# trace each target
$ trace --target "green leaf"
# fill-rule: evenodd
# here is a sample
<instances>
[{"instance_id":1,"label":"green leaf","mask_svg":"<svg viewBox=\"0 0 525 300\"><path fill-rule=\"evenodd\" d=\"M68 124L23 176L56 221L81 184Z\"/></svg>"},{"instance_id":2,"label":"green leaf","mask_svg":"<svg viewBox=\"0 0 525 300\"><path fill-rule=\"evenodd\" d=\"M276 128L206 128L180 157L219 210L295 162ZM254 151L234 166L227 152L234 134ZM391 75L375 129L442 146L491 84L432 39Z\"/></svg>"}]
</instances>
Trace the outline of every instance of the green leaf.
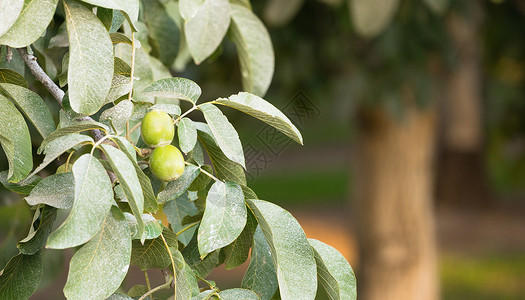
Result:
<instances>
[{"instance_id":1,"label":"green leaf","mask_svg":"<svg viewBox=\"0 0 525 300\"><path fill-rule=\"evenodd\" d=\"M72 173L68 172L69 173L63 173L51 175L42 179L33 189L29 195L25 199L28 204L31 205L45 204L54 207L62 209L67 209L71 207L74 201L75 187L75 181Z\"/></svg>"},{"instance_id":2,"label":"green leaf","mask_svg":"<svg viewBox=\"0 0 525 300\"><path fill-rule=\"evenodd\" d=\"M326 244L314 239L307 239L314 250L315 257L317 265L317 271L319 282L322 284L331 300L347 299L351 299L355 300L357 298L356 287L356 281L354 273L350 265L341 253L340 253L334 248Z\"/></svg>"},{"instance_id":3,"label":"green leaf","mask_svg":"<svg viewBox=\"0 0 525 300\"><path fill-rule=\"evenodd\" d=\"M240 94L233 95L228 98L222 98L214 101L214 103L220 104L231 107L250 115L272 126L297 142L303 145L303 140L300 132L286 116L277 108L267 101L255 95L244 92L238 93Z\"/></svg>"},{"instance_id":4,"label":"green leaf","mask_svg":"<svg viewBox=\"0 0 525 300\"><path fill-rule=\"evenodd\" d=\"M131 67L124 61L120 58L115 56L114 61L114 74L117 75L121 75L127 77L131 76ZM108 99L111 94L111 88L108 94ZM119 80L119 83L121 84L124 82ZM112 82L112 86L114 84L113 80ZM129 79L126 80L129 82Z\"/></svg>"},{"instance_id":5,"label":"green leaf","mask_svg":"<svg viewBox=\"0 0 525 300\"><path fill-rule=\"evenodd\" d=\"M190 267L186 263L180 251L175 249L173 252L173 257L175 262L176 278L176 287L177 285L176 295L175 299L190 299L194 295L199 294L199 289L195 275Z\"/></svg>"},{"instance_id":6,"label":"green leaf","mask_svg":"<svg viewBox=\"0 0 525 300\"><path fill-rule=\"evenodd\" d=\"M4 34L0 36L0 44L7 45L14 48L21 48L32 44L42 36L52 19L57 6L58 0L25 0L23 9L14 23ZM6 13L14 12L17 7L11 7ZM7 5L12 4L17 6L20 4L8 3L4 3ZM9 21L12 17L11 15L7 20ZM1 7L9 7L3 5ZM4 19L3 17L2 17L2 24Z\"/></svg>"},{"instance_id":7,"label":"green leaf","mask_svg":"<svg viewBox=\"0 0 525 300\"><path fill-rule=\"evenodd\" d=\"M239 266L245 262L248 258L250 250L252 246L253 238L257 225L257 221L251 212L248 212L247 217L247 221L245 226L243 230L237 239L232 243L223 248L223 252L225 256L225 269L227 270L232 269Z\"/></svg>"},{"instance_id":8,"label":"green leaf","mask_svg":"<svg viewBox=\"0 0 525 300\"><path fill-rule=\"evenodd\" d=\"M0 125L0 143L6 155L9 165L9 170L7 178L8 182L14 183L18 182L27 176L33 167L31 142L29 130L22 115L8 99L1 95L0 96Z\"/></svg>"},{"instance_id":9,"label":"green leaf","mask_svg":"<svg viewBox=\"0 0 525 300\"><path fill-rule=\"evenodd\" d=\"M240 5L231 3L232 22L230 31L232 40L236 46L240 62L244 89L247 91L262 97L266 92L271 82L274 70L274 52L269 34L263 24L252 11Z\"/></svg>"},{"instance_id":10,"label":"green leaf","mask_svg":"<svg viewBox=\"0 0 525 300\"><path fill-rule=\"evenodd\" d=\"M230 0L230 3L239 5L244 7L250 10L252 9L252 7L250 1L251 0Z\"/></svg>"},{"instance_id":11,"label":"green leaf","mask_svg":"<svg viewBox=\"0 0 525 300\"><path fill-rule=\"evenodd\" d=\"M21 194L25 194L25 195L29 194L36 185L42 178L38 176L34 176L30 177L26 180L24 180L24 184L18 183L9 183L7 180L8 175L8 171L7 170L5 171L1 171L0 174L0 181L5 188L11 191Z\"/></svg>"},{"instance_id":12,"label":"green leaf","mask_svg":"<svg viewBox=\"0 0 525 300\"><path fill-rule=\"evenodd\" d=\"M100 116L100 121L109 120L116 131L117 135L120 135L125 132L126 128L126 124L132 114L133 110L133 103L128 100L123 100L116 105L102 112Z\"/></svg>"},{"instance_id":13,"label":"green leaf","mask_svg":"<svg viewBox=\"0 0 525 300\"><path fill-rule=\"evenodd\" d=\"M142 216L144 208L144 199L140 183L132 161L120 150L112 146L106 144L102 144L101 147L104 152L111 167L117 177L120 184L125 194L134 216L137 220L138 236L140 236L142 241L144 241L142 234L144 230L144 223L142 219Z\"/></svg>"},{"instance_id":14,"label":"green leaf","mask_svg":"<svg viewBox=\"0 0 525 300\"><path fill-rule=\"evenodd\" d=\"M114 294L113 294L105 300L132 300L134 299L124 294L116 293Z\"/></svg>"},{"instance_id":15,"label":"green leaf","mask_svg":"<svg viewBox=\"0 0 525 300\"><path fill-rule=\"evenodd\" d=\"M39 150L45 149L50 142L62 137L76 133L95 129L102 130L109 133L109 128L103 124L93 121L75 121L72 125L65 127L60 128L55 131L45 138L40 147Z\"/></svg>"},{"instance_id":16,"label":"green leaf","mask_svg":"<svg viewBox=\"0 0 525 300\"><path fill-rule=\"evenodd\" d=\"M350 0L349 3L350 14L353 21L355 30L358 34L368 38L371 38L381 33L390 23L399 5L399 0Z\"/></svg>"},{"instance_id":17,"label":"green leaf","mask_svg":"<svg viewBox=\"0 0 525 300\"><path fill-rule=\"evenodd\" d=\"M199 64L211 55L215 51L222 41L230 25L230 8L228 0L206 0L190 15L182 15L185 20L184 28L186 40L191 54L196 64ZM183 6L185 2L196 2L191 0L181 0L179 6Z\"/></svg>"},{"instance_id":18,"label":"green leaf","mask_svg":"<svg viewBox=\"0 0 525 300\"><path fill-rule=\"evenodd\" d=\"M195 126L192 120L188 118L182 118L179 122L177 131L179 142L180 149L186 154L194 148L197 141L197 131Z\"/></svg>"},{"instance_id":19,"label":"green leaf","mask_svg":"<svg viewBox=\"0 0 525 300\"><path fill-rule=\"evenodd\" d=\"M183 219L187 216L193 216L197 214L198 210L194 203L189 200L187 193L185 193L175 199L168 202L164 204L163 211L166 214L168 222L170 223L171 227L175 233L179 232L184 226L182 224ZM194 233L196 226L187 230L178 236L179 241L185 245L187 245L191 239Z\"/></svg>"},{"instance_id":20,"label":"green leaf","mask_svg":"<svg viewBox=\"0 0 525 300\"><path fill-rule=\"evenodd\" d=\"M131 72L130 68L125 70L121 70L117 71L118 66L115 64L115 73L113 77L110 89L104 103L107 104L115 101L121 97L130 93L132 89L131 85L130 78L116 73L125 73L129 76L130 72ZM118 58L115 58L115 62L116 64L118 60L122 61ZM127 65L125 62L122 63Z\"/></svg>"},{"instance_id":21,"label":"green leaf","mask_svg":"<svg viewBox=\"0 0 525 300\"><path fill-rule=\"evenodd\" d=\"M169 182L164 190L158 194L157 201L160 204L165 203L171 200L175 199L184 193L199 174L201 169L193 165L189 165L185 167L184 172L178 179Z\"/></svg>"},{"instance_id":22,"label":"green leaf","mask_svg":"<svg viewBox=\"0 0 525 300\"><path fill-rule=\"evenodd\" d=\"M139 10L139 0L81 0L84 2L98 6L102 7L116 10L120 10L125 13L129 21L133 24L138 20Z\"/></svg>"},{"instance_id":23,"label":"green leaf","mask_svg":"<svg viewBox=\"0 0 525 300\"><path fill-rule=\"evenodd\" d=\"M130 229L132 239L139 239L143 238L143 240L149 239L153 239L159 237L162 232L163 228L161 221L156 219L152 216L148 214L142 214L142 218L144 222L144 231L142 235L143 236L139 235L139 230L137 221L134 215L124 212L128 225Z\"/></svg>"},{"instance_id":24,"label":"green leaf","mask_svg":"<svg viewBox=\"0 0 525 300\"><path fill-rule=\"evenodd\" d=\"M94 238L75 253L71 260L67 281L64 290L64 295L69 299L105 299L114 293L123 281L128 271L131 253L131 243L130 234L125 217L118 207L113 206L110 211L106 214L99 232Z\"/></svg>"},{"instance_id":25,"label":"green leaf","mask_svg":"<svg viewBox=\"0 0 525 300\"><path fill-rule=\"evenodd\" d=\"M317 286L317 277L316 264L312 250L304 232L295 218L287 211L272 203L260 200L247 200L248 205L253 212L260 226L269 245L277 272L280 293L282 300L293 299L314 299L316 294Z\"/></svg>"},{"instance_id":26,"label":"green leaf","mask_svg":"<svg viewBox=\"0 0 525 300\"><path fill-rule=\"evenodd\" d=\"M89 154L84 154L75 163L72 168L75 181L75 198L71 212L68 217L60 227L50 234L47 244L47 248L60 249L74 247L82 244L88 241L99 232L103 222L113 202L113 192L111 183L101 163L96 158Z\"/></svg>"},{"instance_id":27,"label":"green leaf","mask_svg":"<svg viewBox=\"0 0 525 300\"><path fill-rule=\"evenodd\" d=\"M19 16L22 9L24 5L24 0L3 0L0 2L3 9L0 12L0 19L3 20L0 24L0 37L9 30L9 29L15 22Z\"/></svg>"},{"instance_id":28,"label":"green leaf","mask_svg":"<svg viewBox=\"0 0 525 300\"><path fill-rule=\"evenodd\" d=\"M213 173L213 169L212 166L208 165L204 165L200 166L201 170L201 174L199 174L188 188L188 191L195 191L195 192L203 189L206 188L212 179L210 178L208 174L206 174L202 171L205 171L211 174Z\"/></svg>"},{"instance_id":29,"label":"green leaf","mask_svg":"<svg viewBox=\"0 0 525 300\"><path fill-rule=\"evenodd\" d=\"M150 240L146 240L143 245L139 240L133 240L132 243L133 247L131 257L131 264L138 266L141 270L145 271L149 269L164 269L171 265L171 258L161 237ZM177 249L177 236L164 226L162 233L171 251Z\"/></svg>"},{"instance_id":30,"label":"green leaf","mask_svg":"<svg viewBox=\"0 0 525 300\"><path fill-rule=\"evenodd\" d=\"M116 136L112 138L133 164L134 167L141 186L144 198L144 208L146 212L155 213L158 209L157 201L150 179L145 174L137 163L136 158L135 151L132 144L128 142L125 138Z\"/></svg>"},{"instance_id":31,"label":"green leaf","mask_svg":"<svg viewBox=\"0 0 525 300\"><path fill-rule=\"evenodd\" d=\"M45 157L42 163L29 175L28 179L24 180L24 183L31 179L32 176L40 171L46 167L50 163L56 159L62 154L68 150L80 144L89 142L94 143L93 139L87 135L83 135L74 133L69 133L71 134L61 136L55 139L47 144L44 149Z\"/></svg>"},{"instance_id":32,"label":"green leaf","mask_svg":"<svg viewBox=\"0 0 525 300\"><path fill-rule=\"evenodd\" d=\"M181 112L180 106L173 104L155 104L148 109L153 110L159 110L167 113L174 117L176 117L180 116Z\"/></svg>"},{"instance_id":33,"label":"green leaf","mask_svg":"<svg viewBox=\"0 0 525 300\"><path fill-rule=\"evenodd\" d=\"M42 260L40 252L38 252L34 255L29 255L19 254L11 258L5 267L0 273L0 299L28 299L37 289L42 277Z\"/></svg>"},{"instance_id":34,"label":"green leaf","mask_svg":"<svg viewBox=\"0 0 525 300\"><path fill-rule=\"evenodd\" d=\"M217 144L226 156L231 160L238 163L245 168L245 162L243 149L237 132L233 126L218 108L212 104L205 103L198 106L203 113L206 121L210 129Z\"/></svg>"},{"instance_id":35,"label":"green leaf","mask_svg":"<svg viewBox=\"0 0 525 300\"><path fill-rule=\"evenodd\" d=\"M0 68L0 83L9 83L18 85L27 88L28 86L27 82L24 77L15 71L14 71L10 69ZM2 23L0 23L1 27Z\"/></svg>"},{"instance_id":36,"label":"green leaf","mask_svg":"<svg viewBox=\"0 0 525 300\"><path fill-rule=\"evenodd\" d=\"M449 5L449 0L424 0L423 2L436 14L441 15L445 13Z\"/></svg>"},{"instance_id":37,"label":"green leaf","mask_svg":"<svg viewBox=\"0 0 525 300\"><path fill-rule=\"evenodd\" d=\"M57 209L52 207L43 205L43 206L35 211L35 216L32 223L28 236L22 240L17 244L17 248L19 249L22 254L31 255L35 254L45 245L47 238L51 231L55 220L57 215Z\"/></svg>"},{"instance_id":38,"label":"green leaf","mask_svg":"<svg viewBox=\"0 0 525 300\"><path fill-rule=\"evenodd\" d=\"M24 87L18 85L7 83L0 83L0 89L5 92L7 97L18 106L35 127L40 134L45 138L54 131L56 128L52 115L49 108L38 94Z\"/></svg>"},{"instance_id":39,"label":"green leaf","mask_svg":"<svg viewBox=\"0 0 525 300\"><path fill-rule=\"evenodd\" d=\"M191 298L191 300L207 300L209 299L214 300L217 298L213 296L216 291L214 290L206 290Z\"/></svg>"},{"instance_id":40,"label":"green leaf","mask_svg":"<svg viewBox=\"0 0 525 300\"><path fill-rule=\"evenodd\" d=\"M133 45L133 44L130 38L127 36L121 33L117 32L113 33L110 33L110 38L113 44L122 43L128 44L129 45Z\"/></svg>"},{"instance_id":41,"label":"green leaf","mask_svg":"<svg viewBox=\"0 0 525 300\"><path fill-rule=\"evenodd\" d=\"M227 181L233 181L246 186L246 179L243 167L239 164L234 162L227 158L218 146L215 141L208 125L200 122L194 122L198 131L198 138L206 150L213 164L217 176L220 180Z\"/></svg>"},{"instance_id":42,"label":"green leaf","mask_svg":"<svg viewBox=\"0 0 525 300\"><path fill-rule=\"evenodd\" d=\"M220 298L226 300L236 300L240 299L247 300L260 300L260 299L257 294L256 294L252 291L247 289L237 288L233 288L235 289L230 289L221 291L219 294Z\"/></svg>"},{"instance_id":43,"label":"green leaf","mask_svg":"<svg viewBox=\"0 0 525 300\"><path fill-rule=\"evenodd\" d=\"M224 183L222 182L215 182L209 190L206 200L206 208L198 232L198 243L199 251L202 257L215 250L223 247L233 242L241 233L246 224L247 212L241 187L237 183L231 182Z\"/></svg>"},{"instance_id":44,"label":"green leaf","mask_svg":"<svg viewBox=\"0 0 525 300\"><path fill-rule=\"evenodd\" d=\"M96 113L104 103L110 89L113 75L114 64L113 55L113 49L109 34L99 19L87 8L77 2L71 1L64 1L64 12L67 23L67 27L70 44L70 54L68 70L68 92L71 106L74 111L83 114L90 115Z\"/></svg>"},{"instance_id":45,"label":"green leaf","mask_svg":"<svg viewBox=\"0 0 525 300\"><path fill-rule=\"evenodd\" d=\"M153 55L159 58L160 61L166 66L171 66L177 54L179 45L179 30L177 25L173 19L168 15L165 8L159 0L143 0L144 8L144 18L148 28L148 33Z\"/></svg>"},{"instance_id":46,"label":"green leaf","mask_svg":"<svg viewBox=\"0 0 525 300\"><path fill-rule=\"evenodd\" d=\"M278 281L276 272L271 253L270 247L263 234L261 227L257 227L253 237L253 245L250 262L247 270L242 280L241 287L249 289L253 291L263 300L268 300L273 297L278 288Z\"/></svg>"},{"instance_id":47,"label":"green leaf","mask_svg":"<svg viewBox=\"0 0 525 300\"><path fill-rule=\"evenodd\" d=\"M178 99L188 101L194 104L196 103L201 94L201 88L194 82L188 79L184 78L177 77L175 78L168 78L159 80L154 82L140 93L147 96L160 97L174 99Z\"/></svg>"}]
</instances>

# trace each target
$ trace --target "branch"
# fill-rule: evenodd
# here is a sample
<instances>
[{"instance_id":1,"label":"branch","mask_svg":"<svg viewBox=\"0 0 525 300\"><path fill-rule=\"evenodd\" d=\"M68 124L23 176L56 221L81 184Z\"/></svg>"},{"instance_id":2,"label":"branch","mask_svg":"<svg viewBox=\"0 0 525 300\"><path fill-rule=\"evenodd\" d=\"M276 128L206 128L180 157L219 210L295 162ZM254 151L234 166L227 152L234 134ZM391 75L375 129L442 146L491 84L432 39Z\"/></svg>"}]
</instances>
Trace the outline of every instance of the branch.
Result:
<instances>
[{"instance_id":1,"label":"branch","mask_svg":"<svg viewBox=\"0 0 525 300\"><path fill-rule=\"evenodd\" d=\"M38 63L36 57L31 54L29 54L25 48L17 48L18 51L21 57L37 80L41 82L47 90L48 90L62 107L62 101L65 94L53 81L45 72Z\"/></svg>"}]
</instances>

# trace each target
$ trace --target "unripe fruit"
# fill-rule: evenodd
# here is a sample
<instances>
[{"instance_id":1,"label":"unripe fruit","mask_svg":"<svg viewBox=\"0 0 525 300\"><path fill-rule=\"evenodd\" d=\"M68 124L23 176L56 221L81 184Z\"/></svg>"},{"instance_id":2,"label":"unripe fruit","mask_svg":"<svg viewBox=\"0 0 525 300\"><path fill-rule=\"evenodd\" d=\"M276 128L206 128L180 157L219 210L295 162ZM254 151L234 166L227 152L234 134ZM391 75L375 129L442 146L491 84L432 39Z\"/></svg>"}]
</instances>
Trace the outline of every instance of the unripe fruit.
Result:
<instances>
[{"instance_id":1,"label":"unripe fruit","mask_svg":"<svg viewBox=\"0 0 525 300\"><path fill-rule=\"evenodd\" d=\"M159 179L163 181L170 181L174 180L178 178L183 174L185 166L184 159L182 153L175 147L171 145L166 145L155 148L152 153L149 160L150 164L150 168L153 174Z\"/></svg>"},{"instance_id":2,"label":"unripe fruit","mask_svg":"<svg viewBox=\"0 0 525 300\"><path fill-rule=\"evenodd\" d=\"M157 110L152 110L146 114L142 120L141 129L141 135L144 142L149 146L153 148L161 146L170 144L174 137L174 131L175 133L174 125L170 116L165 112Z\"/></svg>"}]
</instances>

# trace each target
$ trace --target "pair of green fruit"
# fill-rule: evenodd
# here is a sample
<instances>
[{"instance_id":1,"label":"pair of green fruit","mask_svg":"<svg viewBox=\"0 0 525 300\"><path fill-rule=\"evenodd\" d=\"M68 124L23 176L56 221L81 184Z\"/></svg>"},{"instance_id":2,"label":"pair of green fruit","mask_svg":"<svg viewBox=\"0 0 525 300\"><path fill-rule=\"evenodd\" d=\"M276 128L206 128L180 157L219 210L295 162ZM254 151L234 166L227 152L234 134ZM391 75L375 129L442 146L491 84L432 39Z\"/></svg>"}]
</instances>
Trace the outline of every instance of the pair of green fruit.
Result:
<instances>
[{"instance_id":1,"label":"pair of green fruit","mask_svg":"<svg viewBox=\"0 0 525 300\"><path fill-rule=\"evenodd\" d=\"M183 174L185 166L184 158L181 152L175 147L171 145L175 131L173 122L171 117L165 112L157 110L152 110L145 115L142 121L141 128L141 135L143 140L146 144L154 149L149 159L150 167L153 174L159 179L163 181L171 181L177 179Z\"/></svg>"}]
</instances>

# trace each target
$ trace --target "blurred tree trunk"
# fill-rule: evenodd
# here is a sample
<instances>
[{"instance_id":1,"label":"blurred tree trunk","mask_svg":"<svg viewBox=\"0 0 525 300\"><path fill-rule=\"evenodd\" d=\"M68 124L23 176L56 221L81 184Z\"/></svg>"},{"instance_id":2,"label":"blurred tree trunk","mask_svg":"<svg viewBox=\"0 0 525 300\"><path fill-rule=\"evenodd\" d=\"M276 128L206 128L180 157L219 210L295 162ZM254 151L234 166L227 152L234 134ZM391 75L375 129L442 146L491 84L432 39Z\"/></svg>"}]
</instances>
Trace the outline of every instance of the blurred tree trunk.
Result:
<instances>
[{"instance_id":1,"label":"blurred tree trunk","mask_svg":"<svg viewBox=\"0 0 525 300\"><path fill-rule=\"evenodd\" d=\"M451 38L451 46L456 55L456 60L454 66L446 76L446 85L441 118L442 133L440 160L437 179L437 204L448 206L466 206L473 207L486 205L490 202L489 191L482 160L483 133L482 118L481 63L481 42L480 38L481 16L481 8L479 2L473 1L468 3L468 12L464 16L452 11L446 18L447 27Z\"/></svg>"},{"instance_id":2,"label":"blurred tree trunk","mask_svg":"<svg viewBox=\"0 0 525 300\"><path fill-rule=\"evenodd\" d=\"M358 284L358 299L363 300L438 300L438 285L436 263L435 229L433 210L433 161L435 149L436 114L434 108L420 109L407 105L402 118L397 119L387 112L378 108L359 111L359 136L357 141L356 172L356 192L357 232L359 251Z\"/></svg>"}]
</instances>

